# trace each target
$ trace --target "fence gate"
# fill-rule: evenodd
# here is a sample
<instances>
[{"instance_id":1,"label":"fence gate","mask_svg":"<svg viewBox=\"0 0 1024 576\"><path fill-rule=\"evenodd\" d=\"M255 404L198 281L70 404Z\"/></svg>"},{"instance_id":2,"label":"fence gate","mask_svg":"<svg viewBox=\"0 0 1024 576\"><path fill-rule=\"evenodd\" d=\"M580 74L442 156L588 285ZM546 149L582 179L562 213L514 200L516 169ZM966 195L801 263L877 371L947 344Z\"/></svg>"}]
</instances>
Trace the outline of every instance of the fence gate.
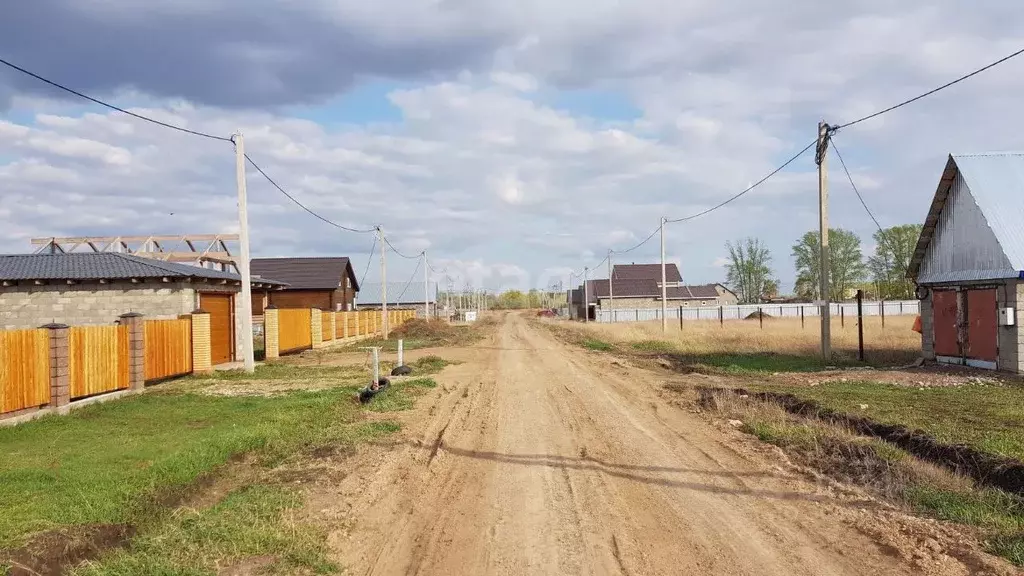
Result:
<instances>
[{"instance_id":1,"label":"fence gate","mask_svg":"<svg viewBox=\"0 0 1024 576\"><path fill-rule=\"evenodd\" d=\"M279 314L279 349L281 354L312 348L311 319L311 313L320 313L310 309L280 309Z\"/></svg>"},{"instance_id":2,"label":"fence gate","mask_svg":"<svg viewBox=\"0 0 1024 576\"><path fill-rule=\"evenodd\" d=\"M932 298L935 354L940 357L959 358L961 354L958 336L958 315L957 294L955 290L933 290Z\"/></svg>"},{"instance_id":3,"label":"fence gate","mask_svg":"<svg viewBox=\"0 0 1024 576\"><path fill-rule=\"evenodd\" d=\"M234 319L233 294L201 293L200 298L200 308L210 314L211 361L213 365L223 364L231 361L234 356Z\"/></svg>"},{"instance_id":4,"label":"fence gate","mask_svg":"<svg viewBox=\"0 0 1024 576\"><path fill-rule=\"evenodd\" d=\"M0 413L6 413L47 404L51 401L49 331L42 329L24 330L0 331Z\"/></svg>"},{"instance_id":5,"label":"fence gate","mask_svg":"<svg viewBox=\"0 0 1024 576\"><path fill-rule=\"evenodd\" d=\"M144 322L145 344L144 349L145 381L158 380L191 373L193 369L192 352L192 328L190 319L179 319L175 320L148 320Z\"/></svg>"}]
</instances>

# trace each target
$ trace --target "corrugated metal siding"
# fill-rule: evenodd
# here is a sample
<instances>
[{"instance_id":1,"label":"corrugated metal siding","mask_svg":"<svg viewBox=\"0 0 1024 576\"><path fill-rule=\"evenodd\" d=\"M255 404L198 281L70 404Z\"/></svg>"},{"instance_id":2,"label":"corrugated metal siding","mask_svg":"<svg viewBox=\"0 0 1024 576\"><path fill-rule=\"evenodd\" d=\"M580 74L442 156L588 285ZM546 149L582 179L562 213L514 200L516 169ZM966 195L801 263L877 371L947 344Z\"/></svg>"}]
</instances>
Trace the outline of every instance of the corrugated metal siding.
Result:
<instances>
[{"instance_id":1,"label":"corrugated metal siding","mask_svg":"<svg viewBox=\"0 0 1024 576\"><path fill-rule=\"evenodd\" d=\"M954 155L954 159L975 200L987 219L987 223L998 240L1013 269L1024 270L1024 153L992 153L988 154Z\"/></svg>"},{"instance_id":2,"label":"corrugated metal siding","mask_svg":"<svg viewBox=\"0 0 1024 576\"><path fill-rule=\"evenodd\" d=\"M975 200L963 174L959 173L952 184L934 234L928 247L917 280L921 284L1005 278L1016 278L1018 274L1004 252L984 213Z\"/></svg>"}]
</instances>

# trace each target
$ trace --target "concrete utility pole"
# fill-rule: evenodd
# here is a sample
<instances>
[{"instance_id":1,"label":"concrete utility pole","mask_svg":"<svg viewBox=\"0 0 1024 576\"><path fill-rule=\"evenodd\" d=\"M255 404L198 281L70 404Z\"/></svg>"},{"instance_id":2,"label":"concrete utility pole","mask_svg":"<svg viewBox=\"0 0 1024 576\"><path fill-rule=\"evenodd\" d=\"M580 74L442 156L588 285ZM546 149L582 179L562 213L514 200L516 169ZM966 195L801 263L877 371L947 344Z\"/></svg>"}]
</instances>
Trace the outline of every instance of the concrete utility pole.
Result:
<instances>
[{"instance_id":1,"label":"concrete utility pole","mask_svg":"<svg viewBox=\"0 0 1024 576\"><path fill-rule=\"evenodd\" d=\"M381 299L382 303L381 318L382 335L385 340L389 337L389 325L387 317L387 288L386 265L386 256L387 246L385 242L384 233L382 227L378 226L379 239L381 247Z\"/></svg>"},{"instance_id":2,"label":"concrete utility pole","mask_svg":"<svg viewBox=\"0 0 1024 576\"><path fill-rule=\"evenodd\" d=\"M666 269L665 234L666 217L660 218L661 238L661 288L662 310L662 324L663 332L667 332L668 323L667 322L667 292Z\"/></svg>"},{"instance_id":3,"label":"concrete utility pole","mask_svg":"<svg viewBox=\"0 0 1024 576\"><path fill-rule=\"evenodd\" d=\"M820 264L821 330L821 351L823 360L828 363L831 359L830 314L830 294L829 279L830 259L828 209L827 152L829 134L829 126L822 120L818 127L818 139L816 151L816 160L818 165L819 187Z\"/></svg>"},{"instance_id":4,"label":"concrete utility pole","mask_svg":"<svg viewBox=\"0 0 1024 576\"><path fill-rule=\"evenodd\" d=\"M609 289L609 310L613 309L613 286L612 288L613 280L612 276L613 272L612 256L613 252L610 248L608 251L608 267ZM611 311L610 314L614 314ZM608 320L611 321L611 318Z\"/></svg>"},{"instance_id":5,"label":"concrete utility pole","mask_svg":"<svg viewBox=\"0 0 1024 576\"><path fill-rule=\"evenodd\" d=\"M424 249L422 256L423 256L424 280L424 295L425 299L424 306L424 319L428 321L430 317L429 302L429 270L426 252Z\"/></svg>"},{"instance_id":6,"label":"concrete utility pole","mask_svg":"<svg viewBox=\"0 0 1024 576\"><path fill-rule=\"evenodd\" d=\"M583 305L584 311L584 323L587 323L589 320L589 305L588 276L588 267L585 267L583 277L584 299Z\"/></svg>"},{"instance_id":7,"label":"concrete utility pole","mask_svg":"<svg viewBox=\"0 0 1024 576\"><path fill-rule=\"evenodd\" d=\"M235 146L236 158L236 179L238 199L240 253L238 267L242 287L241 294L241 305L236 305L235 308L241 322L241 329L240 342L242 350L242 357L244 372L253 373L255 368L253 342L252 307L249 240L247 214L246 165L246 158L244 148L244 140L241 133L237 132L232 138Z\"/></svg>"}]
</instances>

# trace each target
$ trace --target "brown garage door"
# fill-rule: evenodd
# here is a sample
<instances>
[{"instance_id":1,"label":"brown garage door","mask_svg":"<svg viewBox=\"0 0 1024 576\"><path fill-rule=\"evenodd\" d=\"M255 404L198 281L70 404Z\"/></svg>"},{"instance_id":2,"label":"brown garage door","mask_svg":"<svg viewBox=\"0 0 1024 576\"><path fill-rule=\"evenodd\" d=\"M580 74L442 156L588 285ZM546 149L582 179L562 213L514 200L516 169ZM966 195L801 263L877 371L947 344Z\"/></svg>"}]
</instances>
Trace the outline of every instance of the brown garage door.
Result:
<instances>
[{"instance_id":1,"label":"brown garage door","mask_svg":"<svg viewBox=\"0 0 1024 576\"><path fill-rule=\"evenodd\" d=\"M932 297L934 336L935 354L939 356L954 357L960 357L960 351L957 339L957 309L957 293L953 290L933 290Z\"/></svg>"},{"instance_id":2,"label":"brown garage door","mask_svg":"<svg viewBox=\"0 0 1024 576\"><path fill-rule=\"evenodd\" d=\"M212 364L216 365L229 362L233 359L234 342L232 294L213 294L203 293L200 297L200 307L210 314L211 355Z\"/></svg>"},{"instance_id":3,"label":"brown garage door","mask_svg":"<svg viewBox=\"0 0 1024 576\"><path fill-rule=\"evenodd\" d=\"M967 307L968 329L967 348L965 352L966 358L992 362L997 361L998 355L997 332L997 296L996 289L973 289L967 291Z\"/></svg>"}]
</instances>

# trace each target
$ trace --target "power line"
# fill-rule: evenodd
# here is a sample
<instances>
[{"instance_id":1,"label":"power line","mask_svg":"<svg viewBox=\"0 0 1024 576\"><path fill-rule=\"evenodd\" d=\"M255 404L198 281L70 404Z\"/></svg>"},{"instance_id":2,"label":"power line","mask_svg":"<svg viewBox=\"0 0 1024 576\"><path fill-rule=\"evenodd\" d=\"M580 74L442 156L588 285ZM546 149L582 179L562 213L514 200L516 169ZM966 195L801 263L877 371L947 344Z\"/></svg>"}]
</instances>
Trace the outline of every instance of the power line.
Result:
<instances>
[{"instance_id":1,"label":"power line","mask_svg":"<svg viewBox=\"0 0 1024 576\"><path fill-rule=\"evenodd\" d=\"M408 289L420 268L422 261L419 261L416 266L405 286L403 290L399 295L396 300L395 304L399 305L402 298ZM427 297L427 295L424 296Z\"/></svg>"},{"instance_id":2,"label":"power line","mask_svg":"<svg viewBox=\"0 0 1024 576\"><path fill-rule=\"evenodd\" d=\"M638 244L626 250L616 251L618 250L612 250L612 254L626 254L635 250L641 247L651 240L659 231L662 228L660 227L655 228L650 235Z\"/></svg>"},{"instance_id":3,"label":"power line","mask_svg":"<svg viewBox=\"0 0 1024 576\"><path fill-rule=\"evenodd\" d=\"M389 241L386 236L382 235L384 243L391 248L394 253L400 257L407 259L417 259L421 257L421 254L413 255L412 256L404 254L395 248Z\"/></svg>"},{"instance_id":4,"label":"power line","mask_svg":"<svg viewBox=\"0 0 1024 576\"><path fill-rule=\"evenodd\" d=\"M376 248L377 238L376 234L374 236L373 242L371 246L371 250L368 257L367 264L359 284L362 286L368 273L368 271L373 260L373 256Z\"/></svg>"},{"instance_id":5,"label":"power line","mask_svg":"<svg viewBox=\"0 0 1024 576\"><path fill-rule=\"evenodd\" d=\"M124 109L80 92L48 79L1 58L0 63L10 68L71 94L107 108L153 124L188 134L226 142L232 142L231 138L214 135L174 125Z\"/></svg>"},{"instance_id":6,"label":"power line","mask_svg":"<svg viewBox=\"0 0 1024 576\"><path fill-rule=\"evenodd\" d=\"M836 129L841 129L872 119L927 97L959 83L992 68L1024 53L1024 48L987 65L936 88L895 105L847 123L839 125Z\"/></svg>"},{"instance_id":7,"label":"power line","mask_svg":"<svg viewBox=\"0 0 1024 576\"><path fill-rule=\"evenodd\" d=\"M355 233L371 233L376 231L376 228L364 229L357 229L344 226L336 223L312 210L303 204L277 184L261 167L254 162L247 153L245 158L263 177L281 193L298 206L316 218L330 225L340 229Z\"/></svg>"},{"instance_id":8,"label":"power line","mask_svg":"<svg viewBox=\"0 0 1024 576\"><path fill-rule=\"evenodd\" d=\"M748 193L774 176L796 160L811 148L817 143L817 139L812 141L799 152L784 163L744 190L721 203L713 207L693 215L676 219L666 219L666 223L673 223L689 221L705 215L723 207Z\"/></svg>"},{"instance_id":9,"label":"power line","mask_svg":"<svg viewBox=\"0 0 1024 576\"><path fill-rule=\"evenodd\" d=\"M831 137L830 141L842 167L847 176L853 190L860 201L861 204L880 232L884 231L883 230L879 222L867 205L859 191L845 162L838 148L835 144L835 139Z\"/></svg>"}]
</instances>

